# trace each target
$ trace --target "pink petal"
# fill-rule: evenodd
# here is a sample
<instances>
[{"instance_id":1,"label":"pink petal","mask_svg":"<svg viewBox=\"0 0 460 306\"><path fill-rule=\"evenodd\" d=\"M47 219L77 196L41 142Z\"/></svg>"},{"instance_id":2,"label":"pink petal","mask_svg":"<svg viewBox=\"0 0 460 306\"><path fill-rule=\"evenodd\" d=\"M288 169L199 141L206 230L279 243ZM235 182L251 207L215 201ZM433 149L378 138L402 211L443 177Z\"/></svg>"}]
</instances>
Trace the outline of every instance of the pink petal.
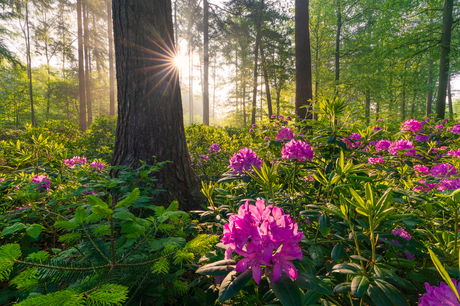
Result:
<instances>
[{"instance_id":1,"label":"pink petal","mask_svg":"<svg viewBox=\"0 0 460 306\"><path fill-rule=\"evenodd\" d=\"M282 268L280 263L278 262L276 262L273 268L273 282L276 282L280 277L281 279L282 273Z\"/></svg>"},{"instance_id":2,"label":"pink petal","mask_svg":"<svg viewBox=\"0 0 460 306\"><path fill-rule=\"evenodd\" d=\"M291 262L287 261L285 261L283 265L283 267L288 276L295 280L297 277L297 271L295 267Z\"/></svg>"},{"instance_id":3,"label":"pink petal","mask_svg":"<svg viewBox=\"0 0 460 306\"><path fill-rule=\"evenodd\" d=\"M235 270L240 273L246 271L248 268L249 259L247 258L243 258L237 263L236 268Z\"/></svg>"},{"instance_id":4,"label":"pink petal","mask_svg":"<svg viewBox=\"0 0 460 306\"><path fill-rule=\"evenodd\" d=\"M254 279L257 284L260 284L260 282L262 274L262 270L260 265L254 265L256 266L252 266L252 270L253 277Z\"/></svg>"}]
</instances>

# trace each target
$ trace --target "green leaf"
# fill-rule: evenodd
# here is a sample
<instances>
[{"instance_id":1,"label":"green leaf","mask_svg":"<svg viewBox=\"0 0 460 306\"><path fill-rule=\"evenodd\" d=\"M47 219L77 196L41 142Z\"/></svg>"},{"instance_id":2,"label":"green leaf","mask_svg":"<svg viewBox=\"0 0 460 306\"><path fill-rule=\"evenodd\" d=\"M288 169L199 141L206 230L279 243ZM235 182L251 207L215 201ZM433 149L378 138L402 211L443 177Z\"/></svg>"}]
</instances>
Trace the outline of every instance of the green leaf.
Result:
<instances>
[{"instance_id":1,"label":"green leaf","mask_svg":"<svg viewBox=\"0 0 460 306\"><path fill-rule=\"evenodd\" d=\"M321 234L326 238L329 233L331 228L330 225L329 217L325 214L322 214L319 219L319 227Z\"/></svg>"},{"instance_id":2,"label":"green leaf","mask_svg":"<svg viewBox=\"0 0 460 306\"><path fill-rule=\"evenodd\" d=\"M130 212L128 211L119 211L121 212L117 212L113 215L114 219L124 220L125 221L134 221L136 218L136 216Z\"/></svg>"},{"instance_id":3,"label":"green leaf","mask_svg":"<svg viewBox=\"0 0 460 306\"><path fill-rule=\"evenodd\" d=\"M337 243L333 248L331 254L331 259L336 263L342 260L342 259L345 254L345 250L342 244L341 243Z\"/></svg>"},{"instance_id":4,"label":"green leaf","mask_svg":"<svg viewBox=\"0 0 460 306\"><path fill-rule=\"evenodd\" d=\"M399 306L400 305L409 305L406 298L399 290L389 283L385 281L380 279L376 279L375 282L377 285L385 294L394 304Z\"/></svg>"},{"instance_id":5,"label":"green leaf","mask_svg":"<svg viewBox=\"0 0 460 306\"><path fill-rule=\"evenodd\" d=\"M113 214L113 210L108 208L109 207L98 206L100 205L95 205L94 207L93 205L92 211L96 216L101 217L109 217Z\"/></svg>"},{"instance_id":6,"label":"green leaf","mask_svg":"<svg viewBox=\"0 0 460 306\"><path fill-rule=\"evenodd\" d=\"M324 258L324 256L322 252L320 247L317 246L313 246L309 248L309 250L310 256L316 266L318 266L322 265Z\"/></svg>"},{"instance_id":7,"label":"green leaf","mask_svg":"<svg viewBox=\"0 0 460 306\"><path fill-rule=\"evenodd\" d=\"M186 214L185 212L181 211L170 211L162 214L158 219L159 222L161 223L167 220L177 216Z\"/></svg>"},{"instance_id":8,"label":"green leaf","mask_svg":"<svg viewBox=\"0 0 460 306\"><path fill-rule=\"evenodd\" d=\"M304 296L302 305L313 305L317 303L323 295L323 294L318 292L314 290L309 290Z\"/></svg>"},{"instance_id":9,"label":"green leaf","mask_svg":"<svg viewBox=\"0 0 460 306\"><path fill-rule=\"evenodd\" d=\"M358 273L357 272L362 270L362 268L360 265L353 263L341 263L343 264L338 264L334 266L333 265L332 272L335 273L350 274L354 275Z\"/></svg>"},{"instance_id":10,"label":"green leaf","mask_svg":"<svg viewBox=\"0 0 460 306\"><path fill-rule=\"evenodd\" d=\"M118 208L121 207L128 207L132 204L139 198L140 194L140 192L138 188L135 188L130 194L130 195L121 201L117 203L116 207Z\"/></svg>"},{"instance_id":11,"label":"green leaf","mask_svg":"<svg viewBox=\"0 0 460 306\"><path fill-rule=\"evenodd\" d=\"M380 290L378 286L377 286L370 284L367 291L368 296L369 296L376 306L387 306L392 304L392 303L384 293Z\"/></svg>"},{"instance_id":12,"label":"green leaf","mask_svg":"<svg viewBox=\"0 0 460 306\"><path fill-rule=\"evenodd\" d=\"M74 217L75 221L79 224L83 223L86 218L88 215L88 214L84 208L80 207L78 207L75 212L75 216Z\"/></svg>"},{"instance_id":13,"label":"green leaf","mask_svg":"<svg viewBox=\"0 0 460 306\"><path fill-rule=\"evenodd\" d=\"M108 204L103 201L99 198L93 195L87 195L86 198L91 205L93 206L97 205L103 207L108 208Z\"/></svg>"},{"instance_id":14,"label":"green leaf","mask_svg":"<svg viewBox=\"0 0 460 306\"><path fill-rule=\"evenodd\" d=\"M154 240L149 243L150 249L153 252L161 249L169 245L174 245L178 247L178 248L182 248L186 243L185 239L181 237L169 237L167 238L163 238Z\"/></svg>"},{"instance_id":15,"label":"green leaf","mask_svg":"<svg viewBox=\"0 0 460 306\"><path fill-rule=\"evenodd\" d=\"M295 282L288 276L283 272L282 277L275 282L273 282L273 273L271 273L267 279L270 287L272 289L276 296L280 301L283 306L302 306L303 295L301 291Z\"/></svg>"},{"instance_id":16,"label":"green leaf","mask_svg":"<svg viewBox=\"0 0 460 306\"><path fill-rule=\"evenodd\" d=\"M308 290L315 290L320 293L331 295L335 294L333 292L327 283L321 280L314 275L310 275L306 273L303 271L298 271L298 275L296 280L295 281L295 282L300 288Z\"/></svg>"},{"instance_id":17,"label":"green leaf","mask_svg":"<svg viewBox=\"0 0 460 306\"><path fill-rule=\"evenodd\" d=\"M43 227L42 225L36 224L31 224L26 230L27 235L35 239L37 239L40 234L41 234Z\"/></svg>"},{"instance_id":18,"label":"green leaf","mask_svg":"<svg viewBox=\"0 0 460 306\"><path fill-rule=\"evenodd\" d=\"M128 287L116 284L105 284L98 289L89 293L86 300L86 305L90 306L101 305L123 305L126 300L127 300L129 291Z\"/></svg>"},{"instance_id":19,"label":"green leaf","mask_svg":"<svg viewBox=\"0 0 460 306\"><path fill-rule=\"evenodd\" d=\"M1 233L0 237L7 235L12 234L18 231L22 230L27 227L22 223L16 223L12 225L5 228Z\"/></svg>"},{"instance_id":20,"label":"green leaf","mask_svg":"<svg viewBox=\"0 0 460 306\"><path fill-rule=\"evenodd\" d=\"M249 281L252 277L252 269L248 269L242 273L238 273L235 271L230 272L225 278L222 282L220 287L219 294L219 302L223 303L224 302L232 297L238 293Z\"/></svg>"},{"instance_id":21,"label":"green leaf","mask_svg":"<svg viewBox=\"0 0 460 306\"><path fill-rule=\"evenodd\" d=\"M432 260L436 268L446 283L453 291L456 295L458 300L460 300L459 294L451 279L449 275L437 257L434 253L429 247L428 249L429 253Z\"/></svg>"},{"instance_id":22,"label":"green leaf","mask_svg":"<svg viewBox=\"0 0 460 306\"><path fill-rule=\"evenodd\" d=\"M351 282L344 282L344 283L337 284L333 290L333 292L342 293L346 292L350 292L351 290Z\"/></svg>"},{"instance_id":23,"label":"green leaf","mask_svg":"<svg viewBox=\"0 0 460 306\"><path fill-rule=\"evenodd\" d=\"M205 266L199 268L195 273L206 275L215 276L223 276L234 270L236 266L234 265L226 265L212 266L208 267L206 264Z\"/></svg>"},{"instance_id":24,"label":"green leaf","mask_svg":"<svg viewBox=\"0 0 460 306\"><path fill-rule=\"evenodd\" d=\"M351 285L351 291L354 297L356 298L360 298L367 290L369 286L369 281L367 277L362 275L358 275L353 278Z\"/></svg>"}]
</instances>

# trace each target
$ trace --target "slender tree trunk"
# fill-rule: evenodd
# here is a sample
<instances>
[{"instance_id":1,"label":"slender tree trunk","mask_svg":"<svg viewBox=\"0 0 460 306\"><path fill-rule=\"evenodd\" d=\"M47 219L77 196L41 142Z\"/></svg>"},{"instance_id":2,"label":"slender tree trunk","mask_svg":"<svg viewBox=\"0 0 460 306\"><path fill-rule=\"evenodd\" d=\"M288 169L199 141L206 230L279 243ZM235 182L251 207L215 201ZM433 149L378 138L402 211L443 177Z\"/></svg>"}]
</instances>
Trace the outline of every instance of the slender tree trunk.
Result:
<instances>
[{"instance_id":1,"label":"slender tree trunk","mask_svg":"<svg viewBox=\"0 0 460 306\"><path fill-rule=\"evenodd\" d=\"M30 97L31 115L31 120L32 126L36 126L36 122L34 112L33 95L32 78L31 57L30 37L29 22L29 17L28 0L26 2L26 22L25 20L27 33L26 36L27 58L28 77L29 81L29 93Z\"/></svg>"},{"instance_id":2,"label":"slender tree trunk","mask_svg":"<svg viewBox=\"0 0 460 306\"><path fill-rule=\"evenodd\" d=\"M338 95L339 90L340 74L340 48L341 32L342 22L341 5L340 0L337 0L337 24L336 41L335 62L335 78L336 94Z\"/></svg>"},{"instance_id":3,"label":"slender tree trunk","mask_svg":"<svg viewBox=\"0 0 460 306\"><path fill-rule=\"evenodd\" d=\"M78 43L78 52L79 74L79 87L80 105L79 114L80 124L80 128L83 132L86 131L86 107L85 84L84 60L83 53L83 44L82 9L82 5L81 0L77 0L77 11Z\"/></svg>"},{"instance_id":4,"label":"slender tree trunk","mask_svg":"<svg viewBox=\"0 0 460 306\"><path fill-rule=\"evenodd\" d=\"M85 82L86 94L87 110L88 120L87 125L90 126L92 122L92 107L90 81L89 54L90 50L89 41L88 18L88 12L86 2L88 0L83 0L83 11L84 33L84 46L85 68L85 76L86 80Z\"/></svg>"},{"instance_id":5,"label":"slender tree trunk","mask_svg":"<svg viewBox=\"0 0 460 306\"><path fill-rule=\"evenodd\" d=\"M268 76L267 65L265 57L263 47L262 49L262 45L260 48L262 63L264 77L266 94L268 111L268 118L270 119L272 115L272 103L270 89Z\"/></svg>"},{"instance_id":6,"label":"slender tree trunk","mask_svg":"<svg viewBox=\"0 0 460 306\"><path fill-rule=\"evenodd\" d=\"M431 114L432 105L433 95L433 80L432 76L433 72L433 62L431 56L431 50L429 53L428 76L428 82L427 80L428 85L428 89L426 103L426 117L429 117Z\"/></svg>"},{"instance_id":7,"label":"slender tree trunk","mask_svg":"<svg viewBox=\"0 0 460 306\"><path fill-rule=\"evenodd\" d=\"M192 38L190 38L189 45L189 108L190 124L193 124L193 98L194 100L193 93L193 50L191 44Z\"/></svg>"},{"instance_id":8,"label":"slender tree trunk","mask_svg":"<svg viewBox=\"0 0 460 306\"><path fill-rule=\"evenodd\" d=\"M110 116L115 116L115 89L114 85L115 78L114 74L113 51L113 34L112 23L113 25L112 16L112 0L107 0L107 14L108 32L109 58L109 72L110 94L110 105L109 112Z\"/></svg>"},{"instance_id":9,"label":"slender tree trunk","mask_svg":"<svg viewBox=\"0 0 460 306\"><path fill-rule=\"evenodd\" d=\"M369 87L366 91L365 111L366 123L368 126L370 123L370 103L371 105L370 96L370 91Z\"/></svg>"},{"instance_id":10,"label":"slender tree trunk","mask_svg":"<svg viewBox=\"0 0 460 306\"><path fill-rule=\"evenodd\" d=\"M243 87L243 95L242 99L243 107L243 119L244 117L243 121L244 127L245 129L247 124L246 115L246 107L245 103L246 91L246 83L244 80L242 85Z\"/></svg>"},{"instance_id":11,"label":"slender tree trunk","mask_svg":"<svg viewBox=\"0 0 460 306\"><path fill-rule=\"evenodd\" d=\"M312 100L312 84L311 61L310 41L309 32L309 0L295 0L295 42L296 64L296 92L295 113L299 119L312 119L312 112L309 110L307 115L307 110L304 106L311 108Z\"/></svg>"},{"instance_id":12,"label":"slender tree trunk","mask_svg":"<svg viewBox=\"0 0 460 306\"><path fill-rule=\"evenodd\" d=\"M215 108L216 90L216 67L217 63L216 60L217 56L215 55L214 54L214 59L213 76L213 82L214 80L213 89L213 113L212 117L214 120L214 125L215 123Z\"/></svg>"},{"instance_id":13,"label":"slender tree trunk","mask_svg":"<svg viewBox=\"0 0 460 306\"><path fill-rule=\"evenodd\" d=\"M404 121L406 116L405 114L406 98L406 77L404 74L403 79L402 97L401 113L402 115L402 121ZM407 66L407 62L406 65L405 70Z\"/></svg>"},{"instance_id":14,"label":"slender tree trunk","mask_svg":"<svg viewBox=\"0 0 460 306\"><path fill-rule=\"evenodd\" d=\"M319 102L318 96L319 76L319 69L320 65L319 54L319 38L320 37L316 36L316 40L315 57L315 85L314 100L314 104L316 107ZM319 114L315 113L313 115L313 120L318 120L318 115ZM315 30L318 31L318 29Z\"/></svg>"},{"instance_id":15,"label":"slender tree trunk","mask_svg":"<svg viewBox=\"0 0 460 306\"><path fill-rule=\"evenodd\" d=\"M204 77L204 85L203 108L203 122L205 125L209 125L209 57L208 50L209 46L208 29L208 11L209 9L207 0L203 0L204 20Z\"/></svg>"},{"instance_id":16,"label":"slender tree trunk","mask_svg":"<svg viewBox=\"0 0 460 306\"><path fill-rule=\"evenodd\" d=\"M253 87L253 94L252 109L252 113L251 124L255 124L256 119L257 95L257 91L258 65L259 47L261 39L262 12L264 5L264 0L261 0L259 9L257 13L258 14L254 14L255 18L256 34L256 39L254 53L254 65L253 80L254 78Z\"/></svg>"},{"instance_id":17,"label":"slender tree trunk","mask_svg":"<svg viewBox=\"0 0 460 306\"><path fill-rule=\"evenodd\" d=\"M171 51L174 47L171 0L142 1L120 0L113 0L114 39L115 43L117 78L118 116L115 146L112 161L113 166L126 165L135 168L141 166L141 160L151 165L157 162L172 161L165 164L156 175L156 188L166 190L156 195L155 204L160 205L168 205L174 200L178 200L180 209L188 211L199 208L204 199L200 192L199 181L191 166L184 129L182 105L177 68L171 66L164 68L164 58L168 57L172 60Z\"/></svg>"},{"instance_id":18,"label":"slender tree trunk","mask_svg":"<svg viewBox=\"0 0 460 306\"><path fill-rule=\"evenodd\" d=\"M380 119L379 118L380 110L380 103L378 100L376 103L376 120Z\"/></svg>"},{"instance_id":19,"label":"slender tree trunk","mask_svg":"<svg viewBox=\"0 0 460 306\"><path fill-rule=\"evenodd\" d=\"M235 90L235 116L238 117L239 109L238 110L239 101L239 97L238 78L238 53L236 48L235 51Z\"/></svg>"},{"instance_id":20,"label":"slender tree trunk","mask_svg":"<svg viewBox=\"0 0 460 306\"><path fill-rule=\"evenodd\" d=\"M417 90L414 90L414 93L411 106L411 119L414 119L415 115L415 106L417 95Z\"/></svg>"},{"instance_id":21,"label":"slender tree trunk","mask_svg":"<svg viewBox=\"0 0 460 306\"><path fill-rule=\"evenodd\" d=\"M280 96L281 90L279 87L276 92L276 97L277 95L276 99L277 113L277 117L279 117L280 113Z\"/></svg>"},{"instance_id":22,"label":"slender tree trunk","mask_svg":"<svg viewBox=\"0 0 460 306\"><path fill-rule=\"evenodd\" d=\"M449 73L449 58L451 39L451 35L453 20L453 0L445 0L444 4L443 17L443 22L441 43L440 64L438 88L438 92L436 104L436 115L438 119L444 119L445 115L446 93L447 86Z\"/></svg>"},{"instance_id":23,"label":"slender tree trunk","mask_svg":"<svg viewBox=\"0 0 460 306\"><path fill-rule=\"evenodd\" d=\"M453 107L452 102L451 85L451 81L450 76L449 74L448 84L447 93L448 91L448 96L449 112L449 117L452 118L453 118Z\"/></svg>"}]
</instances>

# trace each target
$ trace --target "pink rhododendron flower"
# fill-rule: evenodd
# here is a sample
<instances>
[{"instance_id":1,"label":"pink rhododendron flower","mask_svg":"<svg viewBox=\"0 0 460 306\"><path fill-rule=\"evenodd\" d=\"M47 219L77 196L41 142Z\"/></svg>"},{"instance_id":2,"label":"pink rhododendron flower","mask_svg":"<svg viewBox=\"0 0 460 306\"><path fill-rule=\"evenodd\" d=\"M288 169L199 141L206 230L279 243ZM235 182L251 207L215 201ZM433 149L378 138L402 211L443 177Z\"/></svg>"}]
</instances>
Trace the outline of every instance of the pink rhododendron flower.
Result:
<instances>
[{"instance_id":1,"label":"pink rhododendron flower","mask_svg":"<svg viewBox=\"0 0 460 306\"><path fill-rule=\"evenodd\" d=\"M404 153L405 156L411 156L415 155L416 152L415 147L411 141L405 139L401 139L392 143L388 149L388 152L393 155L398 155L400 150L402 150L413 149L405 152Z\"/></svg>"},{"instance_id":2,"label":"pink rhododendron flower","mask_svg":"<svg viewBox=\"0 0 460 306\"><path fill-rule=\"evenodd\" d=\"M443 129L444 127L444 125L440 124L442 125L437 125L436 124L435 129Z\"/></svg>"},{"instance_id":3,"label":"pink rhododendron flower","mask_svg":"<svg viewBox=\"0 0 460 306\"><path fill-rule=\"evenodd\" d=\"M91 168L99 170L103 170L104 166L102 162L93 161L90 165Z\"/></svg>"},{"instance_id":4,"label":"pink rhododendron flower","mask_svg":"<svg viewBox=\"0 0 460 306\"><path fill-rule=\"evenodd\" d=\"M447 156L451 156L459 158L460 156L460 149L456 150L450 150L447 154Z\"/></svg>"},{"instance_id":5,"label":"pink rhododendron flower","mask_svg":"<svg viewBox=\"0 0 460 306\"><path fill-rule=\"evenodd\" d=\"M51 188L50 187L51 181L50 183L49 176L47 175L37 175L32 178L31 184L34 183L41 183L41 185L37 188L40 189L44 187L47 189Z\"/></svg>"},{"instance_id":6,"label":"pink rhododendron flower","mask_svg":"<svg viewBox=\"0 0 460 306\"><path fill-rule=\"evenodd\" d=\"M236 264L236 272L242 272L250 268L254 279L259 285L262 274L262 270L261 265L271 266L273 263L273 281L277 281L281 276L283 270L293 279L297 279L297 271L291 260L297 259L302 260L302 253L298 244L303 237L303 233L298 232L298 226L290 216L285 214L283 210L279 207L265 206L264 200L258 200L255 205L251 205L249 201L239 207L238 214L230 216L229 223L224 225L223 237L221 241L227 248L224 258L229 259L233 251L244 257ZM281 250L277 251L282 246Z\"/></svg>"},{"instance_id":7,"label":"pink rhododendron flower","mask_svg":"<svg viewBox=\"0 0 460 306\"><path fill-rule=\"evenodd\" d=\"M253 131L255 130L251 128L250 130L249 128L249 133L255 132Z\"/></svg>"},{"instance_id":8,"label":"pink rhododendron flower","mask_svg":"<svg viewBox=\"0 0 460 306\"><path fill-rule=\"evenodd\" d=\"M227 167L233 169L233 174L237 173L241 174L245 171L249 171L253 165L260 170L263 160L263 159L258 158L257 154L251 150L247 148L242 148L239 152L234 154L232 158L229 159L230 165Z\"/></svg>"},{"instance_id":9,"label":"pink rhododendron flower","mask_svg":"<svg viewBox=\"0 0 460 306\"><path fill-rule=\"evenodd\" d=\"M376 132L381 130L384 128L380 127L376 126L377 127L374 127L373 131Z\"/></svg>"},{"instance_id":10,"label":"pink rhododendron flower","mask_svg":"<svg viewBox=\"0 0 460 306\"><path fill-rule=\"evenodd\" d=\"M354 133L350 135L349 138L349 139L354 140L361 140L362 136L358 133Z\"/></svg>"},{"instance_id":11,"label":"pink rhododendron flower","mask_svg":"<svg viewBox=\"0 0 460 306\"><path fill-rule=\"evenodd\" d=\"M416 165L412 168L415 170L420 173L424 174L428 174L429 172L429 168L427 166L421 165Z\"/></svg>"},{"instance_id":12,"label":"pink rhododendron flower","mask_svg":"<svg viewBox=\"0 0 460 306\"><path fill-rule=\"evenodd\" d=\"M411 235L403 229L401 228L395 228L392 233L393 233L393 235L399 236L406 239L408 241L412 240L411 239Z\"/></svg>"},{"instance_id":13,"label":"pink rhododendron flower","mask_svg":"<svg viewBox=\"0 0 460 306\"><path fill-rule=\"evenodd\" d=\"M376 151L379 152L384 150L388 150L391 144L391 141L387 140L381 140L377 142L375 146Z\"/></svg>"},{"instance_id":14,"label":"pink rhododendron flower","mask_svg":"<svg viewBox=\"0 0 460 306\"><path fill-rule=\"evenodd\" d=\"M375 158L368 158L368 162L371 164L383 164L384 162L384 158L380 156L379 156Z\"/></svg>"},{"instance_id":15,"label":"pink rhododendron flower","mask_svg":"<svg viewBox=\"0 0 460 306\"><path fill-rule=\"evenodd\" d=\"M284 116L283 115L279 115L278 118L279 120L283 120L284 118Z\"/></svg>"},{"instance_id":16,"label":"pink rhododendron flower","mask_svg":"<svg viewBox=\"0 0 460 306\"><path fill-rule=\"evenodd\" d=\"M270 139L269 136L265 136L264 139L265 140L269 140Z\"/></svg>"},{"instance_id":17,"label":"pink rhododendron flower","mask_svg":"<svg viewBox=\"0 0 460 306\"><path fill-rule=\"evenodd\" d=\"M201 155L201 158L204 160L209 161L210 160L208 155Z\"/></svg>"},{"instance_id":18,"label":"pink rhododendron flower","mask_svg":"<svg viewBox=\"0 0 460 306\"><path fill-rule=\"evenodd\" d=\"M429 141L429 137L431 136L427 135L424 135L420 134L415 136L415 141L422 142L427 142Z\"/></svg>"},{"instance_id":19,"label":"pink rhododendron flower","mask_svg":"<svg viewBox=\"0 0 460 306\"><path fill-rule=\"evenodd\" d=\"M63 161L65 166L66 166L72 169L75 168L76 165L81 164L86 164L87 162L87 160L85 156L79 157L81 156L75 156L70 159L64 159Z\"/></svg>"},{"instance_id":20,"label":"pink rhododendron flower","mask_svg":"<svg viewBox=\"0 0 460 306\"><path fill-rule=\"evenodd\" d=\"M445 282L441 282L440 286L431 286L427 283L425 283L426 290L426 294L419 298L419 306L438 306L442 305L449 306L460 306L460 302L459 302L455 293ZM460 292L460 284L455 279L451 279L458 292Z\"/></svg>"},{"instance_id":21,"label":"pink rhododendron flower","mask_svg":"<svg viewBox=\"0 0 460 306\"><path fill-rule=\"evenodd\" d=\"M437 184L430 184L426 183L426 180L420 180L416 182L420 184L419 185L415 185L413 188L414 191L416 191L424 193L428 192L435 188Z\"/></svg>"},{"instance_id":22,"label":"pink rhododendron flower","mask_svg":"<svg viewBox=\"0 0 460 306\"><path fill-rule=\"evenodd\" d=\"M292 130L291 129L287 127L283 127L277 134L275 140L280 142L286 139L287 141L294 139L294 134Z\"/></svg>"},{"instance_id":23,"label":"pink rhododendron flower","mask_svg":"<svg viewBox=\"0 0 460 306\"><path fill-rule=\"evenodd\" d=\"M452 133L456 134L460 134L460 126L459 124L455 124L450 131Z\"/></svg>"},{"instance_id":24,"label":"pink rhododendron flower","mask_svg":"<svg viewBox=\"0 0 460 306\"><path fill-rule=\"evenodd\" d=\"M216 153L220 151L221 149L219 144L216 143L212 144L209 148L209 152L216 152Z\"/></svg>"},{"instance_id":25,"label":"pink rhododendron flower","mask_svg":"<svg viewBox=\"0 0 460 306\"><path fill-rule=\"evenodd\" d=\"M402 128L403 131L410 131L416 133L417 133L423 130L422 124L419 121L412 119L405 121Z\"/></svg>"},{"instance_id":26,"label":"pink rhododendron flower","mask_svg":"<svg viewBox=\"0 0 460 306\"><path fill-rule=\"evenodd\" d=\"M456 168L453 166L449 164L445 163L441 164L439 164L432 167L430 171L431 175L435 176L436 177L443 177L449 175L455 175L456 173Z\"/></svg>"},{"instance_id":27,"label":"pink rhododendron flower","mask_svg":"<svg viewBox=\"0 0 460 306\"><path fill-rule=\"evenodd\" d=\"M437 184L436 189L436 190L441 191L441 192L447 190L453 190L460 189L460 179L451 179L447 178L442 180Z\"/></svg>"},{"instance_id":28,"label":"pink rhododendron flower","mask_svg":"<svg viewBox=\"0 0 460 306\"><path fill-rule=\"evenodd\" d=\"M311 148L306 141L304 141L300 140L296 141L294 139L287 143L286 143L281 152L283 160L284 159L296 159L302 161L303 161L307 160L312 161L314 154L313 150Z\"/></svg>"}]
</instances>

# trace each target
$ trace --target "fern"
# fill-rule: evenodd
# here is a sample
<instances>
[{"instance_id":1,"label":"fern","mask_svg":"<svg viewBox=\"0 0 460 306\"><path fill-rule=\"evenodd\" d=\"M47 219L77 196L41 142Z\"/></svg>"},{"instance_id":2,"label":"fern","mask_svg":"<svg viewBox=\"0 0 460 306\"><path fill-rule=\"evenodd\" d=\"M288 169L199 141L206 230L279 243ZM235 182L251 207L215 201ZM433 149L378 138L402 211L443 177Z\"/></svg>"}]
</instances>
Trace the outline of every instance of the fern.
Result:
<instances>
[{"instance_id":1,"label":"fern","mask_svg":"<svg viewBox=\"0 0 460 306\"><path fill-rule=\"evenodd\" d=\"M151 269L152 273L157 274L167 274L169 271L169 262L167 258L162 258L154 264Z\"/></svg>"},{"instance_id":2,"label":"fern","mask_svg":"<svg viewBox=\"0 0 460 306\"><path fill-rule=\"evenodd\" d=\"M180 250L175 254L174 259L174 263L178 264L182 264L186 263L188 264L192 263L195 257L193 253L182 250Z\"/></svg>"},{"instance_id":3,"label":"fern","mask_svg":"<svg viewBox=\"0 0 460 306\"><path fill-rule=\"evenodd\" d=\"M27 291L33 289L38 283L38 276L39 274L36 268L28 268L21 272L9 282L11 285L15 285L19 290L25 290Z\"/></svg>"},{"instance_id":4,"label":"fern","mask_svg":"<svg viewBox=\"0 0 460 306\"><path fill-rule=\"evenodd\" d=\"M186 293L187 292L189 288L187 282L184 282L182 281L177 280L173 282L173 288L176 294L182 295Z\"/></svg>"},{"instance_id":5,"label":"fern","mask_svg":"<svg viewBox=\"0 0 460 306\"><path fill-rule=\"evenodd\" d=\"M21 252L20 247L18 244L7 244L0 247L0 281L8 279L13 267L15 261L21 256Z\"/></svg>"},{"instance_id":6,"label":"fern","mask_svg":"<svg viewBox=\"0 0 460 306\"><path fill-rule=\"evenodd\" d=\"M198 236L194 239L187 243L187 244L184 249L197 254L201 254L201 255L206 253L213 248L216 243L218 243L219 239L220 238L216 235L212 235L208 236L205 234L203 234Z\"/></svg>"},{"instance_id":7,"label":"fern","mask_svg":"<svg viewBox=\"0 0 460 306\"><path fill-rule=\"evenodd\" d=\"M91 306L104 306L121 305L126 301L128 292L128 288L124 286L115 284L107 284L98 289L95 291L88 294L86 301L86 305Z\"/></svg>"},{"instance_id":8,"label":"fern","mask_svg":"<svg viewBox=\"0 0 460 306\"><path fill-rule=\"evenodd\" d=\"M80 233L74 232L75 233L71 233L65 234L59 237L58 241L67 244L72 245L74 244L80 239L81 235Z\"/></svg>"},{"instance_id":9,"label":"fern","mask_svg":"<svg viewBox=\"0 0 460 306\"><path fill-rule=\"evenodd\" d=\"M85 305L85 300L84 296L80 295L76 292L72 290L63 290L65 291L60 291L45 295L30 298L23 301L15 305L18 306L81 306Z\"/></svg>"}]
</instances>

